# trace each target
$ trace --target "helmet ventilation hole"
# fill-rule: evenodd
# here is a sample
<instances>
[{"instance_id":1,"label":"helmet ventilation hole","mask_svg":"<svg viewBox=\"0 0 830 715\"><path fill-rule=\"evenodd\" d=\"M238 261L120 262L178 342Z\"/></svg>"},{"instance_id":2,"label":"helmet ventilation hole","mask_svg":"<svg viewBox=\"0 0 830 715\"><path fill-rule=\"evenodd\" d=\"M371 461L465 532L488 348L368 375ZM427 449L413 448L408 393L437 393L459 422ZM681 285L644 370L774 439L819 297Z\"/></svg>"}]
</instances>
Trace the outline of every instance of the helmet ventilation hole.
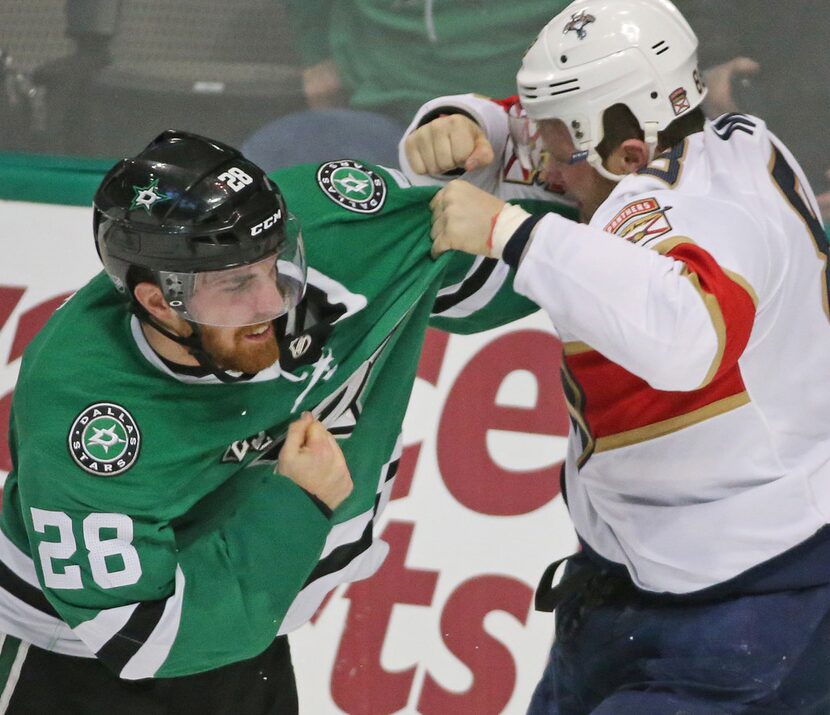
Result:
<instances>
[{"instance_id":1,"label":"helmet ventilation hole","mask_svg":"<svg viewBox=\"0 0 830 715\"><path fill-rule=\"evenodd\" d=\"M669 46L664 39L652 46L652 48L658 56L669 50Z\"/></svg>"}]
</instances>

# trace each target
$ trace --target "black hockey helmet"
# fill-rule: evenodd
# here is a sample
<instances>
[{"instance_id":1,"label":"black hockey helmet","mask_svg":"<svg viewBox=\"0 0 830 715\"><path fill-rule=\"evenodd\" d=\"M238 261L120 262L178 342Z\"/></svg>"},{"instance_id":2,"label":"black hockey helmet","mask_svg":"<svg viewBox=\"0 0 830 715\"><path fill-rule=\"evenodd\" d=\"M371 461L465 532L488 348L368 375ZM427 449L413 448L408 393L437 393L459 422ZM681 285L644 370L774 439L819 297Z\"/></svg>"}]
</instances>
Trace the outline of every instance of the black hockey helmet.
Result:
<instances>
[{"instance_id":1,"label":"black hockey helmet","mask_svg":"<svg viewBox=\"0 0 830 715\"><path fill-rule=\"evenodd\" d=\"M205 319L193 310L197 301L190 303L198 274L221 271L273 260L278 269L274 272L281 300L278 315L289 311L303 296L306 272L301 235L297 224L288 213L280 190L259 167L246 159L239 151L215 140L182 131L166 130L136 156L119 161L104 178L94 197L94 230L96 247L105 269L119 291L126 294L136 308L133 287L142 280L152 280L160 285L169 304L189 321L217 325L246 325L244 318ZM249 322L260 322L264 316L258 315Z\"/></svg>"}]
</instances>

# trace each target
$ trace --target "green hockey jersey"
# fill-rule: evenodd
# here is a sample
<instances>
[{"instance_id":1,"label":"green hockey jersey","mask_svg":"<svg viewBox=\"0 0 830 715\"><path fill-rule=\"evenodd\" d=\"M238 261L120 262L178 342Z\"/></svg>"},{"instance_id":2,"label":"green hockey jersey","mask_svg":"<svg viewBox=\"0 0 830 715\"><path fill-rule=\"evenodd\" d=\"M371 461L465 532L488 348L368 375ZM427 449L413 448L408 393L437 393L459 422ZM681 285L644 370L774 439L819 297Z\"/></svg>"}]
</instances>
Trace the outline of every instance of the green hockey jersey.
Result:
<instances>
[{"instance_id":1,"label":"green hockey jersey","mask_svg":"<svg viewBox=\"0 0 830 715\"><path fill-rule=\"evenodd\" d=\"M10 435L14 467L6 482L0 537L0 630L46 649L82 657L98 657L123 678L171 677L208 670L261 653L275 637L307 622L332 587L373 574L389 548L373 536L373 528L390 495L401 450L400 430L428 325L459 332L487 329L530 313L536 307L510 290L511 277L505 265L460 254L429 258L430 188L412 188L396 173L346 160L279 171L274 176L303 231L309 268L307 300L314 303L318 324L330 329L312 361L277 364L247 380L224 384L214 376L174 370L154 353L107 276L100 273L59 309L25 352L14 398ZM307 409L338 437L355 483L351 496L328 517L300 487L274 470L288 424ZM299 336L290 351L300 354L310 340L302 322L314 311L297 311L284 329Z\"/></svg>"}]
</instances>

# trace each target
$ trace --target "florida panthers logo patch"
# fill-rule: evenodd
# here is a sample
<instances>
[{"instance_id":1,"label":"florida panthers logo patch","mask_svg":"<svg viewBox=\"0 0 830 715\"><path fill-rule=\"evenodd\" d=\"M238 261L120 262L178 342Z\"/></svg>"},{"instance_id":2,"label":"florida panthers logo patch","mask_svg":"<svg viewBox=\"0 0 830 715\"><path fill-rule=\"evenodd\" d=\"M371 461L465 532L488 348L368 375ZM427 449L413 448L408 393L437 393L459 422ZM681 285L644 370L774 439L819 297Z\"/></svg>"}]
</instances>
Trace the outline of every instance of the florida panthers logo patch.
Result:
<instances>
[{"instance_id":1,"label":"florida panthers logo patch","mask_svg":"<svg viewBox=\"0 0 830 715\"><path fill-rule=\"evenodd\" d=\"M575 13L571 15L571 19L565 26L562 33L565 34L572 31L576 33L578 38L581 40L585 39L587 35L586 27L590 24L595 22L597 18L583 10L578 14Z\"/></svg>"},{"instance_id":2,"label":"florida panthers logo patch","mask_svg":"<svg viewBox=\"0 0 830 715\"><path fill-rule=\"evenodd\" d=\"M380 211L386 199L387 187L384 179L375 172L355 160L341 160L324 163L317 171L317 182L327 197L347 210L365 214L371 214Z\"/></svg>"},{"instance_id":3,"label":"florida panthers logo patch","mask_svg":"<svg viewBox=\"0 0 830 715\"><path fill-rule=\"evenodd\" d=\"M655 198L650 197L631 202L619 211L603 230L618 235L633 243L648 242L672 231L672 226L665 213L672 207L663 208Z\"/></svg>"},{"instance_id":4,"label":"florida panthers logo patch","mask_svg":"<svg viewBox=\"0 0 830 715\"><path fill-rule=\"evenodd\" d=\"M126 409L114 403L100 402L87 407L74 421L70 429L68 439L69 452L76 463L88 473L103 476L115 476L124 472L133 466L139 455L141 437L136 421Z\"/></svg>"}]
</instances>

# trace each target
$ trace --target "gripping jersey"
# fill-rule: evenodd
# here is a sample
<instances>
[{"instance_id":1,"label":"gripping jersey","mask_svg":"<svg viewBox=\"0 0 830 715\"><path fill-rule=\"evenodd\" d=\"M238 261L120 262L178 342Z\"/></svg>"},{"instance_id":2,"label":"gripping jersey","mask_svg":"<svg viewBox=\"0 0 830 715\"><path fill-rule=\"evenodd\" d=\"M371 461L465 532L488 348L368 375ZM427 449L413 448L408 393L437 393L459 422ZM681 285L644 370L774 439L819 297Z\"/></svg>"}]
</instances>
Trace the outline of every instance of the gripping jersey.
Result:
<instances>
[{"instance_id":1,"label":"gripping jersey","mask_svg":"<svg viewBox=\"0 0 830 715\"><path fill-rule=\"evenodd\" d=\"M10 436L15 467L6 482L0 539L0 630L45 648L77 656L96 656L123 678L169 677L203 671L254 656L266 648L274 637L304 624L335 585L367 577L379 567L389 547L373 537L373 526L390 496L401 451L400 430L428 324L463 332L493 327L537 308L512 292L506 266L458 255L433 261L429 255L430 189L404 187L403 177L349 160L277 172L274 177L303 229L309 267L309 294L327 307L333 326L316 361L287 371L278 364L248 380L231 384L172 372L152 351L106 275L100 274L60 308L25 353L14 400ZM355 485L351 496L328 518L304 491L273 470L288 426L304 410L312 411L340 441ZM290 348L300 354L306 344L301 339Z\"/></svg>"},{"instance_id":2,"label":"gripping jersey","mask_svg":"<svg viewBox=\"0 0 830 715\"><path fill-rule=\"evenodd\" d=\"M540 221L517 273L516 289L538 301L550 314L564 342L562 376L572 422L565 469L569 511L580 537L600 556L626 566L637 586L658 592L689 593L726 582L810 539L828 522L830 515L830 318L828 311L827 243L813 194L794 159L757 118L727 114L656 159L646 168L622 181L585 227L551 215ZM812 578L827 580L827 567Z\"/></svg>"}]
</instances>

